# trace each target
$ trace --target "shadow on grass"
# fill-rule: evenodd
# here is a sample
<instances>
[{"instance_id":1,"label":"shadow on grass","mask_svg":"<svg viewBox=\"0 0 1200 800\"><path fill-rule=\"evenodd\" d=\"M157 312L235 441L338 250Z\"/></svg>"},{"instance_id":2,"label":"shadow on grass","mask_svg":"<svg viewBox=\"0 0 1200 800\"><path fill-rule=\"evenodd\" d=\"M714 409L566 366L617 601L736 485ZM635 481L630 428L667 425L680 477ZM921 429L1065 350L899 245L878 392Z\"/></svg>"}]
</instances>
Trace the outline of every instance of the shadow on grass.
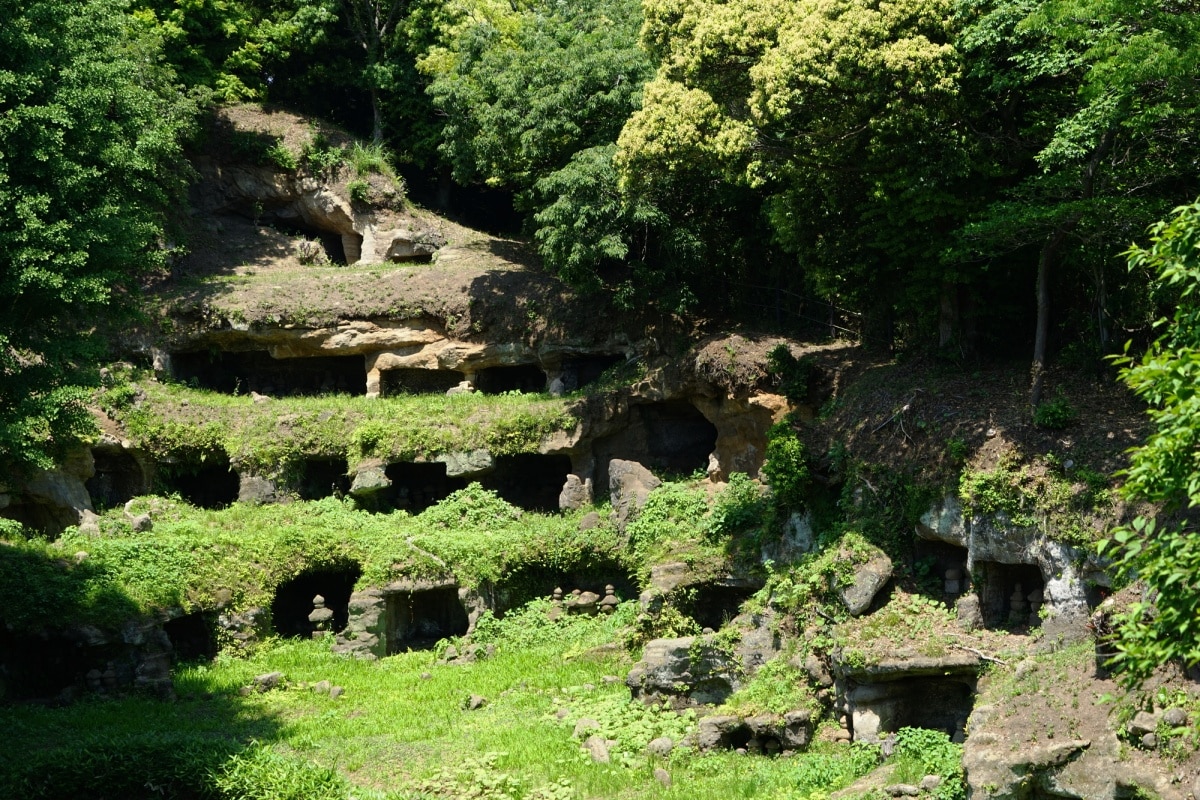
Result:
<instances>
[{"instance_id":1,"label":"shadow on grass","mask_svg":"<svg viewBox=\"0 0 1200 800\"><path fill-rule=\"evenodd\" d=\"M142 618L137 606L99 564L62 558L41 543L0 543L0 586L5 586L5 603L0 609L0 698L21 703L0 706L0 726L9 737L0 762L0 800L93 800L155 798L212 798L236 796L218 786L224 775L253 749L252 743L278 740L280 726L274 715L256 708L254 700L240 696L235 685L218 685L198 670L182 689L191 700L163 701L132 690L112 689L108 695L86 694L74 704L60 705L86 688L85 671L114 664L133 651L127 629L121 624Z\"/></svg>"}]
</instances>

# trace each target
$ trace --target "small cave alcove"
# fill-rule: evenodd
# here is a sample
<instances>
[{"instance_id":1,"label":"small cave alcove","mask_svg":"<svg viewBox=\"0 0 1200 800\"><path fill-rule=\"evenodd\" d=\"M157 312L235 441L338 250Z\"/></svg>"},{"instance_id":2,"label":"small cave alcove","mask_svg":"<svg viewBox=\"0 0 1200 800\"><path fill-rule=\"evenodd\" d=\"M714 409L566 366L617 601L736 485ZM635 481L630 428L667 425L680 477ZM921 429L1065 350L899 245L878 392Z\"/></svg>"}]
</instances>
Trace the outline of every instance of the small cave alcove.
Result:
<instances>
[{"instance_id":1,"label":"small cave alcove","mask_svg":"<svg viewBox=\"0 0 1200 800\"><path fill-rule=\"evenodd\" d=\"M524 393L538 393L545 392L547 387L547 375L536 363L519 365L490 367L479 370L476 374L473 384L478 392L486 394L497 394L514 391Z\"/></svg>"},{"instance_id":2,"label":"small cave alcove","mask_svg":"<svg viewBox=\"0 0 1200 800\"><path fill-rule=\"evenodd\" d=\"M626 427L616 433L597 440L593 447L596 463L595 485L598 493L608 492L608 462L615 458L636 461L651 469L686 474L707 469L709 457L715 449L718 431L697 408L686 400L630 406Z\"/></svg>"},{"instance_id":3,"label":"small cave alcove","mask_svg":"<svg viewBox=\"0 0 1200 800\"><path fill-rule=\"evenodd\" d=\"M562 363L562 378L566 391L573 391L593 383L599 379L604 372L616 365L625 361L625 357L621 355L589 355L565 359Z\"/></svg>"},{"instance_id":4,"label":"small cave alcove","mask_svg":"<svg viewBox=\"0 0 1200 800\"><path fill-rule=\"evenodd\" d=\"M228 394L248 394L252 392L274 397L334 394L366 395L367 379L364 359L360 356L330 356L275 359L267 351L219 352L174 352L171 357L173 374L177 380L208 390Z\"/></svg>"},{"instance_id":5,"label":"small cave alcove","mask_svg":"<svg viewBox=\"0 0 1200 800\"><path fill-rule=\"evenodd\" d=\"M980 608L985 626L991 628L1013 627L1020 628L1040 625L1039 612L1044 602L1044 580L1038 566L1029 564L1005 564L997 562L975 561L975 573L976 591L980 599Z\"/></svg>"},{"instance_id":6,"label":"small cave alcove","mask_svg":"<svg viewBox=\"0 0 1200 800\"><path fill-rule=\"evenodd\" d=\"M345 266L357 262L361 254L362 236L356 233L341 234L306 224L289 206L274 213L268 212L261 217L262 221L279 231L319 243L321 252L329 263ZM301 263L317 264L322 260L317 252L306 253Z\"/></svg>"},{"instance_id":7,"label":"small cave alcove","mask_svg":"<svg viewBox=\"0 0 1200 800\"><path fill-rule=\"evenodd\" d=\"M239 477L231 466L227 455L220 452L208 454L203 460L194 460L165 464L158 472L158 480L166 494L178 493L185 501L197 507L216 510L228 507L237 500L239 493Z\"/></svg>"},{"instance_id":8,"label":"small cave alcove","mask_svg":"<svg viewBox=\"0 0 1200 800\"><path fill-rule=\"evenodd\" d=\"M860 684L852 690L849 697L854 713L854 739L874 740L905 727L942 731L956 741L962 742L966 723L974 705L976 681L972 675L903 678L899 680Z\"/></svg>"},{"instance_id":9,"label":"small cave alcove","mask_svg":"<svg viewBox=\"0 0 1200 800\"><path fill-rule=\"evenodd\" d=\"M342 497L350 490L351 480L348 474L348 461L344 458L311 458L305 460L300 464L296 487L296 492L302 500L317 500L329 497Z\"/></svg>"},{"instance_id":10,"label":"small cave alcove","mask_svg":"<svg viewBox=\"0 0 1200 800\"><path fill-rule=\"evenodd\" d=\"M732 585L716 583L708 583L694 586L684 591L680 600L674 603L682 613L690 617L702 628L720 629L740 612L740 606L755 593L756 589L743 585Z\"/></svg>"},{"instance_id":11,"label":"small cave alcove","mask_svg":"<svg viewBox=\"0 0 1200 800\"><path fill-rule=\"evenodd\" d=\"M526 566L509 573L495 585L492 598L493 612L500 616L535 599L550 599L555 589L562 589L565 596L577 589L604 596L606 586L613 585L616 598L622 601L638 598L639 593L636 581L619 563L605 559L596 559L571 570L539 565Z\"/></svg>"},{"instance_id":12,"label":"small cave alcove","mask_svg":"<svg viewBox=\"0 0 1200 800\"><path fill-rule=\"evenodd\" d=\"M325 599L325 607L333 612L331 627L332 632L340 632L347 625L349 600L356 582L361 575L361 568L358 564L348 563L340 566L308 570L279 585L271 604L271 613L275 629L281 636L307 638L312 635L314 628L308 617L314 609L313 599L317 594Z\"/></svg>"},{"instance_id":13,"label":"small cave alcove","mask_svg":"<svg viewBox=\"0 0 1200 800\"><path fill-rule=\"evenodd\" d=\"M80 648L65 636L52 634L27 636L16 635L0 623L0 702L17 702L31 700L47 700L60 696L64 691L84 684L84 673L90 668L80 659Z\"/></svg>"},{"instance_id":14,"label":"small cave alcove","mask_svg":"<svg viewBox=\"0 0 1200 800\"><path fill-rule=\"evenodd\" d=\"M456 386L465 379L464 373L456 370L446 370L415 368L395 368L380 371L380 396L385 398L408 394L444 394L450 389Z\"/></svg>"},{"instance_id":15,"label":"small cave alcove","mask_svg":"<svg viewBox=\"0 0 1200 800\"><path fill-rule=\"evenodd\" d=\"M457 587L450 585L423 590L394 592L388 595L386 601L388 655L413 650L431 649L440 639L465 635L469 627L468 616L458 597Z\"/></svg>"},{"instance_id":16,"label":"small cave alcove","mask_svg":"<svg viewBox=\"0 0 1200 800\"><path fill-rule=\"evenodd\" d=\"M570 456L559 454L518 454L496 457L494 470L480 478L481 486L493 490L509 503L528 511L555 512L559 510L558 499L571 468Z\"/></svg>"},{"instance_id":17,"label":"small cave alcove","mask_svg":"<svg viewBox=\"0 0 1200 800\"><path fill-rule=\"evenodd\" d=\"M212 619L202 612L194 612L170 620L163 624L163 630L171 643L175 663L212 660L217 654L218 648Z\"/></svg>"},{"instance_id":18,"label":"small cave alcove","mask_svg":"<svg viewBox=\"0 0 1200 800\"><path fill-rule=\"evenodd\" d=\"M98 510L110 508L123 504L135 497L146 493L149 487L146 475L141 465L127 450L95 449L92 454L95 466L95 473L85 484L93 505Z\"/></svg>"},{"instance_id":19,"label":"small cave alcove","mask_svg":"<svg viewBox=\"0 0 1200 800\"><path fill-rule=\"evenodd\" d=\"M942 596L951 601L970 589L969 576L966 567L969 555L967 548L943 542L917 539L914 544L912 554L913 575L921 591L935 597Z\"/></svg>"},{"instance_id":20,"label":"small cave alcove","mask_svg":"<svg viewBox=\"0 0 1200 800\"><path fill-rule=\"evenodd\" d=\"M436 504L454 492L465 487L467 482L462 478L447 476L446 464L438 462L397 462L386 465L385 475L392 482L383 499L390 507L417 514Z\"/></svg>"}]
</instances>

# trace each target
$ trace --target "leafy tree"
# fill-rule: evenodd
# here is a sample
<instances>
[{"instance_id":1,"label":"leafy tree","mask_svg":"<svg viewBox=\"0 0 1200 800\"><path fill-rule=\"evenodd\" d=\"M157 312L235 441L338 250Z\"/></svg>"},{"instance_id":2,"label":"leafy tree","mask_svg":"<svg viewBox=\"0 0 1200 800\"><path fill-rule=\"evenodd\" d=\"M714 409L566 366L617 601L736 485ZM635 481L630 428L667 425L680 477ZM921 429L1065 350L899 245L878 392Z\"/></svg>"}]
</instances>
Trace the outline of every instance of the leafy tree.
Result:
<instances>
[{"instance_id":1,"label":"leafy tree","mask_svg":"<svg viewBox=\"0 0 1200 800\"><path fill-rule=\"evenodd\" d=\"M84 404L87 363L95 348L88 321L117 306L135 289L138 276L161 262L162 210L182 185L180 135L189 125L194 108L174 90L172 73L163 66L160 43L131 21L118 0L84 0L72 4L49 0L0 0L0 52L5 53L0 66L0 461L14 466L47 465L59 449L92 427Z\"/></svg>"},{"instance_id":2,"label":"leafy tree","mask_svg":"<svg viewBox=\"0 0 1200 800\"><path fill-rule=\"evenodd\" d=\"M648 2L643 42L662 62L657 77L646 89L644 105L622 131L618 162L631 191L656 194L679 174L710 173L765 194L767 214L777 241L798 256L799 263L824 295L867 308L877 298L891 302L917 266L935 264L937 234L951 226L958 209L954 183L967 172L966 141L956 126L958 57L952 43L949 0L909 0L889 4L864 0L807 0L799 3L752 0L727 2Z\"/></svg>"},{"instance_id":3,"label":"leafy tree","mask_svg":"<svg viewBox=\"0 0 1200 800\"><path fill-rule=\"evenodd\" d=\"M331 27L336 20L337 0L134 0L134 15L141 21L156 28L166 43L166 51L180 78L188 85L209 88L218 99L228 102L268 99L273 84L286 73L285 65L295 54L311 52L327 44Z\"/></svg>"},{"instance_id":4,"label":"leafy tree","mask_svg":"<svg viewBox=\"0 0 1200 800\"><path fill-rule=\"evenodd\" d=\"M1012 268L1014 253L1034 259L1037 312L1030 398L1034 409L1041 401L1050 328L1050 295L1055 275L1066 265L1103 264L1108 254L1166 211L1170 197L1195 190L1193 162L1198 97L1195 89L1200 67L1200 18L1192 11L1145 0L965 0L960 9L966 26L960 42L966 59L974 126L980 131L996 192L984 210L961 231L961 238L982 260ZM1104 303L1103 280L1098 281L1098 301Z\"/></svg>"},{"instance_id":5,"label":"leafy tree","mask_svg":"<svg viewBox=\"0 0 1200 800\"><path fill-rule=\"evenodd\" d=\"M1175 659L1190 666L1200 663L1200 531L1196 531L1194 509L1200 506L1200 203L1175 209L1173 217L1152 227L1150 248L1135 247L1128 252L1130 267L1154 273L1165 302L1175 304L1173 313L1161 336L1141 358L1122 357L1122 380L1147 402L1154 430L1143 445L1134 449L1124 488L1129 498L1161 504L1163 511L1155 518L1138 517L1131 526L1118 529L1100 550L1114 558L1117 569L1128 578L1140 579L1147 586L1143 601L1135 603L1118 619L1115 663L1131 683L1146 679L1155 667Z\"/></svg>"},{"instance_id":6,"label":"leafy tree","mask_svg":"<svg viewBox=\"0 0 1200 800\"><path fill-rule=\"evenodd\" d=\"M517 15L490 14L459 30L450 49L441 51L426 60L424 68L434 76L429 91L438 107L446 116L441 150L459 182L504 186L525 194L519 199L528 207L533 198L529 191L537 181L566 166L576 152L613 143L623 123L639 102L641 89L652 67L638 46L639 4L633 0L585 0L571 4L539 3Z\"/></svg>"}]
</instances>

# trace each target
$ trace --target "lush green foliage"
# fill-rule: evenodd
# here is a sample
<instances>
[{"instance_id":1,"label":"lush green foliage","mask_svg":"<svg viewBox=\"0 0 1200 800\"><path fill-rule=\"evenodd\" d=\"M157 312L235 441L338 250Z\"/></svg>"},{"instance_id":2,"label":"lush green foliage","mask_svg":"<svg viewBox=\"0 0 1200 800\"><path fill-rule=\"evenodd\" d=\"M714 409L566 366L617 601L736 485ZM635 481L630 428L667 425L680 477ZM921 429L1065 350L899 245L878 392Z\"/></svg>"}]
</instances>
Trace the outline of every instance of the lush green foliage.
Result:
<instances>
[{"instance_id":1,"label":"lush green foliage","mask_svg":"<svg viewBox=\"0 0 1200 800\"><path fill-rule=\"evenodd\" d=\"M92 335L96 321L121 309L140 276L163 263L157 243L163 232L163 210L182 187L181 136L190 124L193 108L174 91L172 73L162 64L161 42L130 23L119 3L107 0L74 3L5 1L1 7L0 47L8 55L0 72L0 267L0 460L7 466L49 465L50 457L93 427L81 388L102 342Z\"/></svg>"},{"instance_id":2,"label":"lush green foliage","mask_svg":"<svg viewBox=\"0 0 1200 800\"><path fill-rule=\"evenodd\" d=\"M803 445L792 425L785 421L775 425L768 431L767 438L766 459L761 471L771 490L774 502L782 508L799 510L806 506L810 481L810 475Z\"/></svg>"},{"instance_id":3,"label":"lush green foliage","mask_svg":"<svg viewBox=\"0 0 1200 800\"><path fill-rule=\"evenodd\" d=\"M497 455L535 452L543 437L573 427L574 419L567 411L569 401L534 394L430 396L408 395L383 399L344 396L283 398L268 404L255 404L250 396L232 396L140 379L133 385L121 382L101 394L99 403L124 424L136 446L158 457L224 451L232 460L260 474L287 475L304 457L344 455L352 466L369 457L393 461L484 448ZM138 389L145 394L145 402L133 402Z\"/></svg>"},{"instance_id":4,"label":"lush green foliage","mask_svg":"<svg viewBox=\"0 0 1200 800\"><path fill-rule=\"evenodd\" d=\"M28 599L5 612L5 623L25 631L53 624L64 618L110 626L118 625L136 613L162 608L215 609L218 593L227 592L231 609L269 606L276 587L306 570L358 565L363 585L380 585L401 577L443 578L452 574L465 585L479 586L484 580L500 584L527 569L585 570L601 562L611 568L634 571L611 528L580 533L573 517L523 513L474 483L418 516L369 514L335 499L270 506L235 505L225 511L205 511L159 497L135 500L134 513L151 513L154 530L135 533L119 508L100 518L100 537L69 531L55 542L17 542L0 548L0 580Z\"/></svg>"},{"instance_id":5,"label":"lush green foliage","mask_svg":"<svg viewBox=\"0 0 1200 800\"><path fill-rule=\"evenodd\" d=\"M918 783L925 775L938 775L943 779L933 794L937 800L966 800L965 778L962 765L962 746L952 743L948 735L941 731L918 728L901 728L897 734L896 744L893 758L896 765L895 777L899 782Z\"/></svg>"},{"instance_id":6,"label":"lush green foliage","mask_svg":"<svg viewBox=\"0 0 1200 800\"><path fill-rule=\"evenodd\" d=\"M1123 358L1122 379L1147 403L1154 430L1143 445L1134 450L1124 489L1128 496L1161 504L1165 509L1158 518L1137 518L1131 526L1119 528L1102 546L1126 577L1143 580L1148 590L1147 599L1134 603L1119 619L1116 664L1132 682L1144 679L1157 666L1177 658L1192 666L1200 661L1200 537L1190 523L1173 521L1171 513L1200 505L1200 344L1200 203L1179 208L1171 218L1154 226L1149 248L1135 247L1129 253L1131 268L1148 270L1177 303L1170 321L1163 320L1163 334L1140 359Z\"/></svg>"}]
</instances>

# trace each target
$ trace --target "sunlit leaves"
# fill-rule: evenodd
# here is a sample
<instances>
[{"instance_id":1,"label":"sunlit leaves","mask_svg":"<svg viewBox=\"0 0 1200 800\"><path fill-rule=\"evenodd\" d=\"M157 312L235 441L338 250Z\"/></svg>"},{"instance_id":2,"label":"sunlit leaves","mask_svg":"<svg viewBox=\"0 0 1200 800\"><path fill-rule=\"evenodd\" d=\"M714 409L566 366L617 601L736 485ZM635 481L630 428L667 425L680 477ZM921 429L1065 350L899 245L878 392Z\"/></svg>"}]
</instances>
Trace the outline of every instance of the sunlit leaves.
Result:
<instances>
[{"instance_id":1,"label":"sunlit leaves","mask_svg":"<svg viewBox=\"0 0 1200 800\"><path fill-rule=\"evenodd\" d=\"M1148 404L1154 432L1133 452L1124 487L1129 497L1159 503L1165 516L1200 506L1200 333L1200 309L1194 289L1200 284L1200 207L1200 203L1176 209L1171 218L1152 227L1150 248L1135 247L1128 252L1130 268L1148 270L1179 297L1173 317L1163 334L1140 359L1122 357L1122 379ZM1139 517L1129 527L1118 529L1101 548L1127 578L1140 579L1146 585L1145 602L1135 603L1118 619L1117 664L1131 682L1145 679L1157 665L1178 659L1189 665L1200 663L1200 535L1189 521L1171 523Z\"/></svg>"}]
</instances>

